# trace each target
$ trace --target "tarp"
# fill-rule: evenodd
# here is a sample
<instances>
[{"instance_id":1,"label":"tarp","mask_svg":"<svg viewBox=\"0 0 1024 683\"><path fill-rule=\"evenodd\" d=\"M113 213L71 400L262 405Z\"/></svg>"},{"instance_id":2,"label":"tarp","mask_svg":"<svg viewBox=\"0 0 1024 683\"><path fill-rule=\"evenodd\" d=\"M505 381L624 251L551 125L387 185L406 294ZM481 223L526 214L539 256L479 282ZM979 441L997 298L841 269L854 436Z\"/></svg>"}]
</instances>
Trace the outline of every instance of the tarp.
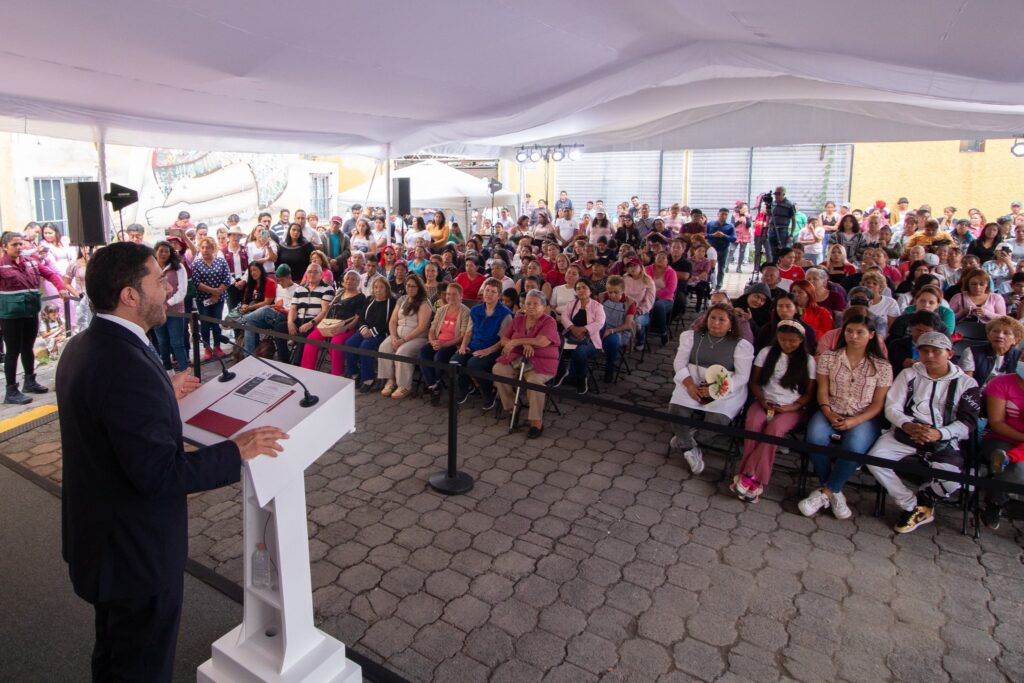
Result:
<instances>
[{"instance_id":1,"label":"tarp","mask_svg":"<svg viewBox=\"0 0 1024 683\"><path fill-rule=\"evenodd\" d=\"M813 142L1011 137L1024 132L1024 52L1018 49L1024 16L1021 0L637 0L628 3L569 0L520 0L510 3L435 0L431 2L278 0L106 0L100 3L35 0L6 5L0 63L0 127L8 130L136 145L252 151L355 152L383 158L423 150L508 156L520 144L585 144L588 151L636 149L727 147Z\"/></svg>"}]
</instances>

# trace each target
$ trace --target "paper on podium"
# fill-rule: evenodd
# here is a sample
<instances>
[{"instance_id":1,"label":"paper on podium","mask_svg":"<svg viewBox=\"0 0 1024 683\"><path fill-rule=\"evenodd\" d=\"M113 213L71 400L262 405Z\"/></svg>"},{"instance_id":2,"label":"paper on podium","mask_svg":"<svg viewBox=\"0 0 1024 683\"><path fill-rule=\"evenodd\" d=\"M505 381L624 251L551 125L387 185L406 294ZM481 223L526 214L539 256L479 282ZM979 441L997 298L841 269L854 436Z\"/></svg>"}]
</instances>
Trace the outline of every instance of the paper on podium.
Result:
<instances>
[{"instance_id":1,"label":"paper on podium","mask_svg":"<svg viewBox=\"0 0 1024 683\"><path fill-rule=\"evenodd\" d=\"M354 430L354 383L348 379L272 361L274 365L302 380L319 399L318 403L308 408L298 405L303 396L301 387L278 382L268 383L267 377L275 374L266 365L253 358L247 358L230 369L236 374L235 379L222 383L214 379L208 380L197 390L182 400L179 405L185 439L200 445L209 445L246 430L261 426L275 426L289 433L289 439L280 442L284 449L276 458L261 456L245 463L251 477L255 494L261 507L266 505L276 493L295 478L346 434ZM221 422L202 428L201 413L230 413L236 407L241 411L226 417L236 421L233 432ZM255 390L257 400L244 397ZM283 392L283 399L276 403L267 401L281 398Z\"/></svg>"}]
</instances>

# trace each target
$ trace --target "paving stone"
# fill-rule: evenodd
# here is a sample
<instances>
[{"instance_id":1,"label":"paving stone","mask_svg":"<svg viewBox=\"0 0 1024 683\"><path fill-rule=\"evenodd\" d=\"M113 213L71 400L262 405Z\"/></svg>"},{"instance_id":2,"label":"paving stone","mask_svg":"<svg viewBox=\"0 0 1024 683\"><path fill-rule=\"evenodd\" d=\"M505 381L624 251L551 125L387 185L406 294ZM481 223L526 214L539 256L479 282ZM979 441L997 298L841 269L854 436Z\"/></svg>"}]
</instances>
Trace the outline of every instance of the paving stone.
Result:
<instances>
[{"instance_id":1,"label":"paving stone","mask_svg":"<svg viewBox=\"0 0 1024 683\"><path fill-rule=\"evenodd\" d=\"M580 667L594 674L601 674L613 668L619 660L615 643L590 632L584 632L572 638L569 642L567 648L567 661Z\"/></svg>"},{"instance_id":2,"label":"paving stone","mask_svg":"<svg viewBox=\"0 0 1024 683\"><path fill-rule=\"evenodd\" d=\"M466 637L465 654L486 665L488 669L492 669L501 663L510 659L513 653L513 640L508 633L490 623L475 629Z\"/></svg>"},{"instance_id":3,"label":"paving stone","mask_svg":"<svg viewBox=\"0 0 1024 683\"><path fill-rule=\"evenodd\" d=\"M517 659L508 661L498 666L490 680L493 683L539 683L543 677L543 672Z\"/></svg>"},{"instance_id":4,"label":"paving stone","mask_svg":"<svg viewBox=\"0 0 1024 683\"><path fill-rule=\"evenodd\" d=\"M471 595L464 595L448 603L445 607L443 615L445 620L465 632L469 632L485 623L488 619L490 614L490 608L489 604Z\"/></svg>"},{"instance_id":5,"label":"paving stone","mask_svg":"<svg viewBox=\"0 0 1024 683\"><path fill-rule=\"evenodd\" d=\"M558 584L543 577L538 574L532 574L519 581L514 590L516 598L538 609L548 606L558 599Z\"/></svg>"},{"instance_id":6,"label":"paving stone","mask_svg":"<svg viewBox=\"0 0 1024 683\"><path fill-rule=\"evenodd\" d=\"M437 620L443 612L444 604L436 598L425 593L418 593L405 597L398 605L396 614L408 623L418 629Z\"/></svg>"},{"instance_id":7,"label":"paving stone","mask_svg":"<svg viewBox=\"0 0 1024 683\"><path fill-rule=\"evenodd\" d=\"M514 599L510 599L495 605L491 611L491 622L503 629L514 637L520 637L533 630L538 621L538 611L527 603Z\"/></svg>"},{"instance_id":8,"label":"paving stone","mask_svg":"<svg viewBox=\"0 0 1024 683\"><path fill-rule=\"evenodd\" d=\"M691 638L687 638L674 646L672 652L675 665L681 670L691 674L704 681L713 681L724 671L725 665L718 650L707 644Z\"/></svg>"},{"instance_id":9,"label":"paving stone","mask_svg":"<svg viewBox=\"0 0 1024 683\"><path fill-rule=\"evenodd\" d=\"M548 672L543 679L543 683L589 683L598 681L597 677L572 664L565 663Z\"/></svg>"},{"instance_id":10,"label":"paving stone","mask_svg":"<svg viewBox=\"0 0 1024 683\"><path fill-rule=\"evenodd\" d=\"M525 634L521 637L515 640L515 652L517 659L533 666L542 671L546 671L562 663L565 659L566 640L541 630L536 630Z\"/></svg>"},{"instance_id":11,"label":"paving stone","mask_svg":"<svg viewBox=\"0 0 1024 683\"><path fill-rule=\"evenodd\" d=\"M387 664L390 669L401 673L411 680L431 680L436 662L413 649L409 649L398 653L387 660Z\"/></svg>"},{"instance_id":12,"label":"paving stone","mask_svg":"<svg viewBox=\"0 0 1024 683\"><path fill-rule=\"evenodd\" d=\"M726 646L731 644L735 641L737 634L733 618L709 611L701 611L687 619L687 632L693 637L715 646Z\"/></svg>"},{"instance_id":13,"label":"paving stone","mask_svg":"<svg viewBox=\"0 0 1024 683\"><path fill-rule=\"evenodd\" d=\"M360 642L383 657L388 658L410 647L416 632L415 628L395 617L391 617L373 624L367 631Z\"/></svg>"},{"instance_id":14,"label":"paving stone","mask_svg":"<svg viewBox=\"0 0 1024 683\"><path fill-rule=\"evenodd\" d=\"M483 683L487 681L489 676L489 669L479 662L461 653L441 663L434 671L434 681L457 681L461 683Z\"/></svg>"}]
</instances>

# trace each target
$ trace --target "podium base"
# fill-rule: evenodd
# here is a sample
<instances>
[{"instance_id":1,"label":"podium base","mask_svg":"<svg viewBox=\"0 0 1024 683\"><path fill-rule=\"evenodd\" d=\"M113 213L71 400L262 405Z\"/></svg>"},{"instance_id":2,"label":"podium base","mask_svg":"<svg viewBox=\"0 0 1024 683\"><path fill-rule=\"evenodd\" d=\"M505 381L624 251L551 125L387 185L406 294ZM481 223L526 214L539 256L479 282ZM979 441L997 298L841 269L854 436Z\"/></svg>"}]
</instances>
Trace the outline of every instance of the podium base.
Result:
<instances>
[{"instance_id":1,"label":"podium base","mask_svg":"<svg viewBox=\"0 0 1024 683\"><path fill-rule=\"evenodd\" d=\"M212 657L197 669L197 683L362 683L361 667L345 657L345 644L320 631L316 631L322 638L319 644L282 674L279 669L279 660L257 646L249 644L237 645L242 629L240 625L217 640L212 647Z\"/></svg>"},{"instance_id":2,"label":"podium base","mask_svg":"<svg viewBox=\"0 0 1024 683\"><path fill-rule=\"evenodd\" d=\"M472 477L464 472L457 471L454 477L449 477L447 470L431 476L429 480L430 486L437 491L449 495L468 493L474 487L474 481Z\"/></svg>"}]
</instances>

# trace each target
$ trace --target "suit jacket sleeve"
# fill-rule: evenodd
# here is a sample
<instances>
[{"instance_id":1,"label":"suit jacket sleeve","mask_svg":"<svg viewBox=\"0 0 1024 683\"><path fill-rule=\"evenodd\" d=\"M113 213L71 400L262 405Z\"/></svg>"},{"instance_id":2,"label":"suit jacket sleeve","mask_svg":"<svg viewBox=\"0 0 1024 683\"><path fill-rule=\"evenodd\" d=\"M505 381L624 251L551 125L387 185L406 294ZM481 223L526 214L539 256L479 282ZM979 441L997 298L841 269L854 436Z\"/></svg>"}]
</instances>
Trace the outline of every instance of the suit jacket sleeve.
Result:
<instances>
[{"instance_id":1,"label":"suit jacket sleeve","mask_svg":"<svg viewBox=\"0 0 1024 683\"><path fill-rule=\"evenodd\" d=\"M234 442L226 441L203 448L191 453L185 453L181 439L181 428L176 403L170 389L158 378L162 391L154 392L153 384L141 378L137 381L122 384L117 391L107 391L106 399L101 402L104 414L102 424L122 424L131 427L120 431L111 441L114 456L128 480L141 495L148 497L182 495L211 489L237 482L240 478L240 454ZM173 401L174 405L161 405Z\"/></svg>"}]
</instances>

